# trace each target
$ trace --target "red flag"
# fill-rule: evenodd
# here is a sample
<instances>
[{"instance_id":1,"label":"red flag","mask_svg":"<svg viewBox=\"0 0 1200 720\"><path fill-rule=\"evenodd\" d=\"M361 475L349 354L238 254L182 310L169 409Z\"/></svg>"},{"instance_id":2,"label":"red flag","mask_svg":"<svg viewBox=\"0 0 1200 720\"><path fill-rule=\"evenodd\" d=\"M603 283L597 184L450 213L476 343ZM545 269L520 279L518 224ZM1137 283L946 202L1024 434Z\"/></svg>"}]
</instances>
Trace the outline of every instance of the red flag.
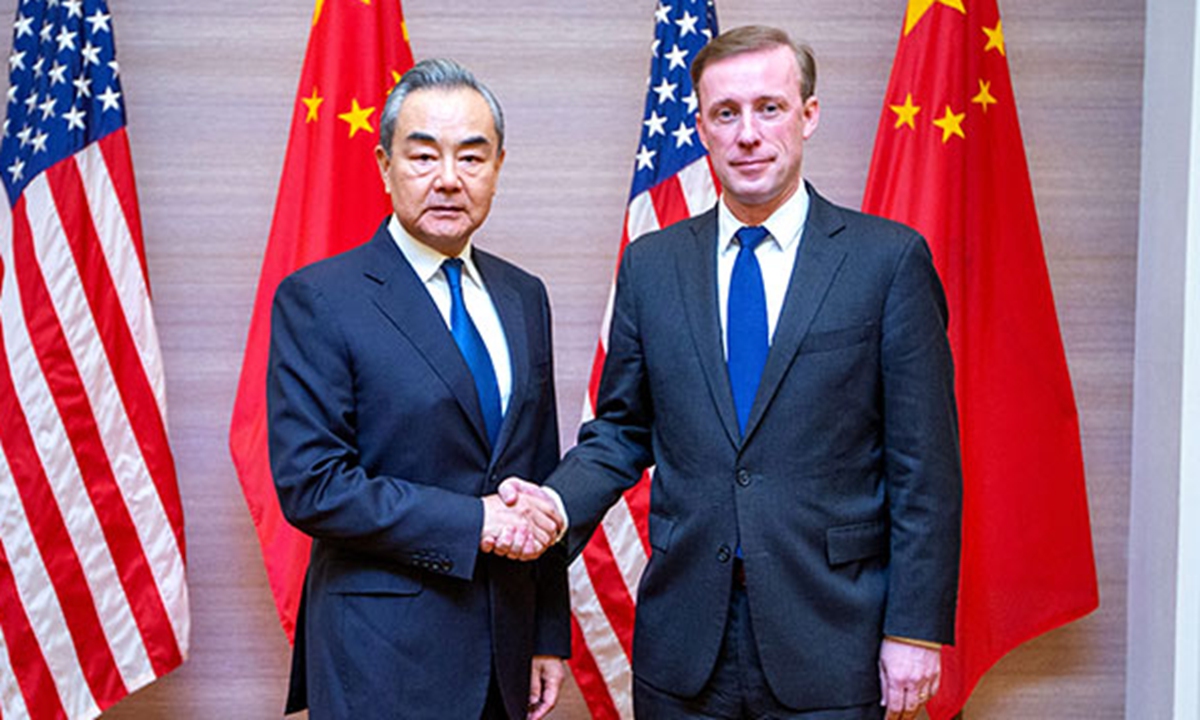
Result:
<instances>
[{"instance_id":1,"label":"red flag","mask_svg":"<svg viewBox=\"0 0 1200 720\"><path fill-rule=\"evenodd\" d=\"M190 622L186 577L183 511L166 431L166 398L162 360L153 315L111 16L103 0L64 2L22 1L16 13L8 105L0 161L10 213L0 213L0 518L0 718L94 718L123 697L177 667L187 654Z\"/></svg>"},{"instance_id":2,"label":"red flag","mask_svg":"<svg viewBox=\"0 0 1200 720\"><path fill-rule=\"evenodd\" d=\"M913 226L928 239L950 303L950 339L955 359L964 471L963 545L956 644L943 650L944 672L940 692L928 706L933 720L950 717L960 709L984 672L1018 644L1094 610L1098 597L1077 414L1050 287L1007 63L1003 29L995 0L910 0L880 123L863 209Z\"/></svg>"},{"instance_id":3,"label":"red flag","mask_svg":"<svg viewBox=\"0 0 1200 720\"><path fill-rule=\"evenodd\" d=\"M279 281L294 270L366 241L391 209L372 152L378 141L378 124L388 92L413 63L399 0L379 0L373 3L317 1L306 57L301 75L274 218L262 268L230 430L231 453L262 545L268 576L285 633L292 638L309 548L309 539L286 523L279 507L269 466L265 409L265 384L270 326L270 306Z\"/></svg>"},{"instance_id":4,"label":"red flag","mask_svg":"<svg viewBox=\"0 0 1200 720\"><path fill-rule=\"evenodd\" d=\"M710 209L715 204L717 183L695 129L697 101L688 72L691 58L718 32L714 0L708 0L703 5L659 4L655 12L655 31L645 112L620 251L640 236ZM604 720L633 717L631 664L636 590L649 556L648 523L649 481L646 477L611 508L590 542L569 569L573 622L572 673L594 718ZM612 309L611 296L594 361L583 420L591 419L606 352L607 331Z\"/></svg>"}]
</instances>

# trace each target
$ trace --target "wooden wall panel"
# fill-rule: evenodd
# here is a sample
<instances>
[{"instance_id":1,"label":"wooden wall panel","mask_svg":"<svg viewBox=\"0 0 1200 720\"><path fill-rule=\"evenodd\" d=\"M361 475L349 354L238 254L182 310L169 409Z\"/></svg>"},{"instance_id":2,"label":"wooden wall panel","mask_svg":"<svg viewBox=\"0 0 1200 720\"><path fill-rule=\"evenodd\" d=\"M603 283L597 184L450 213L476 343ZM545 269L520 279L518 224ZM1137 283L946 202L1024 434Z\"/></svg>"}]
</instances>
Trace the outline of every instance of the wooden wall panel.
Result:
<instances>
[{"instance_id":1,"label":"wooden wall panel","mask_svg":"<svg viewBox=\"0 0 1200 720\"><path fill-rule=\"evenodd\" d=\"M266 718L279 716L290 653L275 618L254 533L226 450L228 423L254 290L269 225L312 7L310 0L251 3L228 1L112 0L159 327L167 366L170 426L187 513L194 626L190 659L180 670L119 705L106 718ZM1134 293L1144 4L1138 0L1001 0L1004 24L1045 244L1080 410L1102 597L1101 609L1087 619L1027 644L1002 661L986 678L968 708L968 718L1116 718L1124 715L1125 596ZM559 398L565 445L573 435L613 270L643 102L654 3L649 0L532 0L498 3L479 0L404 0L415 55L448 55L465 62L497 91L509 120L509 153L492 216L479 242L543 276L554 304ZM823 121L806 154L806 173L829 197L852 206L859 204L905 0L718 0L722 27L755 22L777 24L812 43L818 55ZM587 717L573 686L555 718ZM0 0L0 18L12 18L17 0ZM0 43L11 42L6 19Z\"/></svg>"}]
</instances>

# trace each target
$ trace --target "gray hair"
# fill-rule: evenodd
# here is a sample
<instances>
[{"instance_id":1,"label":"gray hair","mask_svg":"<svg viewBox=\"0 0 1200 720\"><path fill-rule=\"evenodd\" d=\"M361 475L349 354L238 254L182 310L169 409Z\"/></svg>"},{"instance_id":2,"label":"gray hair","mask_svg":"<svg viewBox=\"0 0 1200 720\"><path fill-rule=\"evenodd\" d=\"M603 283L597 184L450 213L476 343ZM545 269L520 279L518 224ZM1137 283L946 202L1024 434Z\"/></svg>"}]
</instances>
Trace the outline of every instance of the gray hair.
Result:
<instances>
[{"instance_id":1,"label":"gray hair","mask_svg":"<svg viewBox=\"0 0 1200 720\"><path fill-rule=\"evenodd\" d=\"M448 89L469 88L479 93L489 106L498 140L497 153L503 150L505 133L503 112L498 100L489 88L480 81L468 70L454 60L442 58L433 58L420 61L404 74L388 96L383 111L380 127L380 144L386 155L390 158L395 127L402 104L410 93L428 89Z\"/></svg>"}]
</instances>

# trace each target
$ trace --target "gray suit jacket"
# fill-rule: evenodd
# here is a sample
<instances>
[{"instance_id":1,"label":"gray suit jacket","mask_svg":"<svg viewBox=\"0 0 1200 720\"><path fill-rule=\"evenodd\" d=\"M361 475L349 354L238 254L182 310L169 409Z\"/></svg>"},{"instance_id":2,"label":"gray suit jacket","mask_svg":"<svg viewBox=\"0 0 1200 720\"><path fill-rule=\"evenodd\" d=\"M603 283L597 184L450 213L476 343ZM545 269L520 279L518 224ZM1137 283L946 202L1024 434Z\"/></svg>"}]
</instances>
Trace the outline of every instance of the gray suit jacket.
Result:
<instances>
[{"instance_id":1,"label":"gray suit jacket","mask_svg":"<svg viewBox=\"0 0 1200 720\"><path fill-rule=\"evenodd\" d=\"M639 587L633 665L635 676L656 687L687 696L699 692L716 662L726 620L735 546L743 549L750 611L766 676L778 698L797 709L842 707L879 700L878 647L885 634L949 643L953 641L959 554L961 487L953 377L943 292L925 242L907 227L832 205L809 188L811 204L797 259L744 439L739 433L726 365L717 305L715 209L634 242L627 248L619 271L608 353L599 390L596 419L580 430L579 442L547 482L562 496L572 525L568 543L578 553L609 506L652 465L649 562Z\"/></svg>"}]
</instances>

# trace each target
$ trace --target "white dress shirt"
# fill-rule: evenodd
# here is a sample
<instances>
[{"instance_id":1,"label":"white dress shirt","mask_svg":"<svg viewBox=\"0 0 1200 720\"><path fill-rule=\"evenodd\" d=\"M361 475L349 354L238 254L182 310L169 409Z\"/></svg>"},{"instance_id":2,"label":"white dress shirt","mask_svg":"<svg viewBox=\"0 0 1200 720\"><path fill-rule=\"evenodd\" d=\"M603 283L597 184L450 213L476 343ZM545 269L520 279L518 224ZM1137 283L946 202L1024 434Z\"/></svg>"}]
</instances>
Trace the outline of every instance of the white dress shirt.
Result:
<instances>
[{"instance_id":1,"label":"white dress shirt","mask_svg":"<svg viewBox=\"0 0 1200 720\"><path fill-rule=\"evenodd\" d=\"M458 257L462 259L464 269L462 286L465 305L488 350L494 369L499 390L502 414L507 410L512 388L512 372L510 355L502 323L478 270L471 258L471 244L469 240ZM427 290L449 329L451 298L449 283L442 271L442 264L448 257L410 236L394 215L390 219L388 229L393 239Z\"/></svg>"},{"instance_id":2,"label":"white dress shirt","mask_svg":"<svg viewBox=\"0 0 1200 720\"><path fill-rule=\"evenodd\" d=\"M771 235L754 249L763 277L768 323L768 339L772 340L790 281L809 207L809 198L804 184L762 224ZM726 206L723 196L718 205L717 264L719 313L726 354L728 354L728 304L729 286L734 264L741 247L735 240L735 234L744 226Z\"/></svg>"}]
</instances>

